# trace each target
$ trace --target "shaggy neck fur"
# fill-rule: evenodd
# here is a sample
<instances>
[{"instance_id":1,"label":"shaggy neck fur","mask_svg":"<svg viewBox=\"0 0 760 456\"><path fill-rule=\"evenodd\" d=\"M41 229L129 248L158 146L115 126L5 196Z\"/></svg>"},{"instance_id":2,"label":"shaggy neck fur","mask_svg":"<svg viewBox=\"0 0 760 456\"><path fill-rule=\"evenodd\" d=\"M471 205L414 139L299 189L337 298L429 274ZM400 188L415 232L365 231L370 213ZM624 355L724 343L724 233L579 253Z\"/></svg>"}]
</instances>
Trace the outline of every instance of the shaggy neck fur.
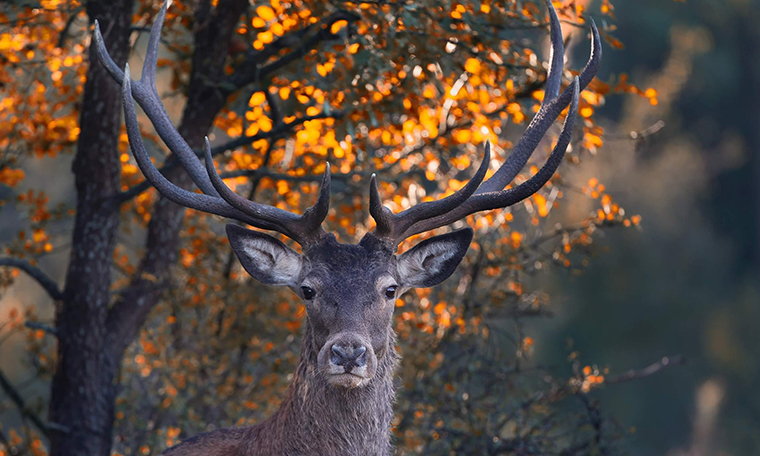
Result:
<instances>
[{"instance_id":1,"label":"shaggy neck fur","mask_svg":"<svg viewBox=\"0 0 760 456\"><path fill-rule=\"evenodd\" d=\"M317 369L317 355L319 347L314 346L308 323L302 345L300 362L285 398L280 408L272 417L251 429L246 448L240 453L246 455L277 455L386 456L392 453L391 437L390 432L395 394L393 383L393 375L399 360L395 350L395 332L389 339L388 346L378 363L378 370L372 380L365 386L352 389L344 389L330 385Z\"/></svg>"}]
</instances>

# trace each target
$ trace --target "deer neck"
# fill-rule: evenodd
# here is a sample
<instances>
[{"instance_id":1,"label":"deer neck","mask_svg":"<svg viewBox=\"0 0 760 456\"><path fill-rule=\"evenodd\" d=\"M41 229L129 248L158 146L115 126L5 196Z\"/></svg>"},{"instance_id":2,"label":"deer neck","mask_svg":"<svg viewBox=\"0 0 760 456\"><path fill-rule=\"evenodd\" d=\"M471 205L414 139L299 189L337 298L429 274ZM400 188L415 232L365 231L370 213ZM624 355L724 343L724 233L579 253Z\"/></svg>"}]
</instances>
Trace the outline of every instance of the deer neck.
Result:
<instances>
[{"instance_id":1,"label":"deer neck","mask_svg":"<svg viewBox=\"0 0 760 456\"><path fill-rule=\"evenodd\" d=\"M358 388L346 389L330 385L319 373L317 367L317 355L319 348L314 346L308 324L302 345L300 362L281 407L272 417L260 426L257 441L260 445L250 454L325 455L350 455L385 456L392 453L391 438L391 423L393 419L393 403L395 399L393 376L399 360L395 350L395 332L391 337L382 359L378 359L378 369L372 380L366 385Z\"/></svg>"}]
</instances>

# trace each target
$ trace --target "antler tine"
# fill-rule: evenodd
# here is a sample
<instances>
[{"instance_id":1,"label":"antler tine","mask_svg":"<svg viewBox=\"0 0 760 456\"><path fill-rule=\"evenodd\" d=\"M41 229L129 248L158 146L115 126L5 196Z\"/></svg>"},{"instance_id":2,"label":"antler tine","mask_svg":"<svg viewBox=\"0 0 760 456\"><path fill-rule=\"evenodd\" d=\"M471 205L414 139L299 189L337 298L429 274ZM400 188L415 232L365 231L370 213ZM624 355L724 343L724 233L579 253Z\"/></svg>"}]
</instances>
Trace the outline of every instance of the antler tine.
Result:
<instances>
[{"instance_id":1,"label":"antler tine","mask_svg":"<svg viewBox=\"0 0 760 456\"><path fill-rule=\"evenodd\" d=\"M148 45L141 75L141 81L145 81L150 87L155 88L156 86L155 80L157 68L158 52L160 41L161 31L169 5L170 6L171 0L166 0L160 9L151 27Z\"/></svg>"},{"instance_id":2,"label":"antler tine","mask_svg":"<svg viewBox=\"0 0 760 456\"><path fill-rule=\"evenodd\" d=\"M461 205L457 207L452 211L437 217L418 222L413 225L403 234L403 238L444 226L469 215L477 212L507 207L515 204L527 198L542 188L551 178L558 167L561 163L572 136L577 114L579 100L580 86L579 78L577 76L569 88L572 95L572 99L568 114L557 142L549 158L538 173L525 182L514 188L495 192L481 193L474 195Z\"/></svg>"},{"instance_id":3,"label":"antler tine","mask_svg":"<svg viewBox=\"0 0 760 456\"><path fill-rule=\"evenodd\" d=\"M149 39L148 48L140 81L131 81L133 95L151 121L160 137L167 146L177 157L196 185L206 194L214 196L219 196L210 181L203 165L196 154L175 128L162 103L155 84L155 78L161 30L170 1L166 1L163 5L152 26ZM105 67L109 73L118 83L122 84L125 75L113 60L105 47L97 20L94 31L94 44L95 54Z\"/></svg>"},{"instance_id":4,"label":"antler tine","mask_svg":"<svg viewBox=\"0 0 760 456\"><path fill-rule=\"evenodd\" d=\"M546 80L545 93L545 100L550 101L557 97L560 92L562 76L562 72L564 65L564 44L562 35L560 22L553 5L552 0L545 0L549 11L550 25L550 38L551 42L550 55L550 65Z\"/></svg>"},{"instance_id":5,"label":"antler tine","mask_svg":"<svg viewBox=\"0 0 760 456\"><path fill-rule=\"evenodd\" d=\"M132 96L131 79L129 75L129 67L127 63L124 73L126 77L122 78L122 94L126 128L131 149L138 165L148 181L163 195L174 203L201 211L239 220L263 229L275 230L279 228L273 224L260 221L247 216L227 205L219 198L203 194L194 193L177 186L172 183L161 174L152 163L143 143L136 115L135 106Z\"/></svg>"},{"instance_id":6,"label":"antler tine","mask_svg":"<svg viewBox=\"0 0 760 456\"><path fill-rule=\"evenodd\" d=\"M550 70L551 81L547 79L547 90L541 106L513 151L494 175L481 185L476 194L499 191L505 188L517 175L523 168L547 131L559 115L567 106L571 102L572 94L568 87L558 98L549 96L548 84L554 84L553 79L554 75L561 80L561 70L556 71ZM589 59L579 78L581 92L593 80L600 66L602 54L599 34L594 22L591 20L592 39L591 52ZM552 33L552 45L555 46L555 40L562 44L561 31L555 9L551 6L549 10ZM551 0L547 0L547 4L551 5ZM553 56L558 55L554 51ZM559 40L555 39L559 35Z\"/></svg>"},{"instance_id":7,"label":"antler tine","mask_svg":"<svg viewBox=\"0 0 760 456\"><path fill-rule=\"evenodd\" d=\"M595 77L601 65L602 53L601 41L598 29L593 18L589 18L592 37L591 46L591 54L587 63L579 77L580 89L581 91L585 89Z\"/></svg>"},{"instance_id":8,"label":"antler tine","mask_svg":"<svg viewBox=\"0 0 760 456\"><path fill-rule=\"evenodd\" d=\"M104 40L103 40L99 25L99 21L95 19L94 26L92 48L95 51L95 55L107 71L111 77L121 85L124 77L124 72L113 60L105 47Z\"/></svg>"},{"instance_id":9,"label":"antler tine","mask_svg":"<svg viewBox=\"0 0 760 456\"><path fill-rule=\"evenodd\" d=\"M289 237L294 238L291 231L287 229L286 224L289 221L296 221L299 217L294 214L275 207L257 203L242 197L230 189L224 182L217 172L212 157L210 143L207 136L205 139L205 163L208 175L212 184L224 201L234 208L257 219L263 220L272 224Z\"/></svg>"},{"instance_id":10,"label":"antler tine","mask_svg":"<svg viewBox=\"0 0 760 456\"><path fill-rule=\"evenodd\" d=\"M298 226L306 231L309 237L316 239L320 238L325 234L321 226L322 222L326 219L329 209L331 186L331 167L329 162L326 162L326 167L321 181L320 188L315 204L306 210L301 217L302 221Z\"/></svg>"},{"instance_id":11,"label":"antler tine","mask_svg":"<svg viewBox=\"0 0 760 456\"><path fill-rule=\"evenodd\" d=\"M209 140L205 137L205 158L206 168L211 182L224 201L237 210L257 220L261 220L275 227L274 229L284 234L302 245L306 245L311 241L321 238L324 233L321 227L322 221L326 218L329 208L330 186L330 168L328 163L324 174L317 202L300 216L273 206L257 203L242 197L229 188L217 172L214 165Z\"/></svg>"},{"instance_id":12,"label":"antler tine","mask_svg":"<svg viewBox=\"0 0 760 456\"><path fill-rule=\"evenodd\" d=\"M370 213L377 225L375 232L376 236L392 241L397 244L404 239L403 234L408 228L418 222L445 214L463 203L472 196L485 177L490 161L490 143L486 140L485 147L485 155L476 173L468 183L453 194L439 200L420 203L398 214L394 214L387 208L382 205L377 185L376 177L373 173L370 184Z\"/></svg>"},{"instance_id":13,"label":"antler tine","mask_svg":"<svg viewBox=\"0 0 760 456\"><path fill-rule=\"evenodd\" d=\"M384 206L379 193L376 174L373 173L370 180L369 211L376 224L375 234L382 238L386 238L392 235L393 229L393 214L390 209Z\"/></svg>"}]
</instances>

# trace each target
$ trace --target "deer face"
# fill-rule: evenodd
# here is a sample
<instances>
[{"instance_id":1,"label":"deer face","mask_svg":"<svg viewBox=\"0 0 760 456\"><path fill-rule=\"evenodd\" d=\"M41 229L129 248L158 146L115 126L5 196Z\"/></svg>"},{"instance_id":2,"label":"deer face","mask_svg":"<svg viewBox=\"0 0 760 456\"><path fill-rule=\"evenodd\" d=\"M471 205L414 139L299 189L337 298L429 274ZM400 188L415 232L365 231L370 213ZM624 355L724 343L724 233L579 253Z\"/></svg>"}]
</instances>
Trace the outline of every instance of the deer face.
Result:
<instances>
[{"instance_id":1,"label":"deer face","mask_svg":"<svg viewBox=\"0 0 760 456\"><path fill-rule=\"evenodd\" d=\"M410 288L435 286L451 275L465 254L472 237L472 230L466 229L428 239L402 255L394 255L393 246L369 234L357 245L339 244L332 235L299 254L271 236L228 224L227 233L234 250L247 272L262 283L288 286L304 300L307 312L308 337L312 338L310 346L315 347L318 372L333 386L347 388L361 387L373 380L379 363L394 347L390 345L393 338L392 317L396 299Z\"/></svg>"}]
</instances>

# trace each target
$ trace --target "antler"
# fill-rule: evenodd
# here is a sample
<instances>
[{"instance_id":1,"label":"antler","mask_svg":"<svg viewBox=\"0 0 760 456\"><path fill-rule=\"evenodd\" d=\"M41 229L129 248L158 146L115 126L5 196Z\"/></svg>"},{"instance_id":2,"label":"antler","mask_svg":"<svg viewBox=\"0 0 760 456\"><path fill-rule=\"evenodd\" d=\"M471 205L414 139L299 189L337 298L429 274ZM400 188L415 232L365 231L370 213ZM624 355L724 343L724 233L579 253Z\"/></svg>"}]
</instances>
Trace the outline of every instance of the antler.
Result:
<instances>
[{"instance_id":1,"label":"antler","mask_svg":"<svg viewBox=\"0 0 760 456\"><path fill-rule=\"evenodd\" d=\"M592 37L591 55L582 73L560 94L564 54L563 40L559 20L551 0L546 0L550 18L551 40L550 66L546 81L545 96L541 106L511 154L494 175L481 184L490 159L490 143L486 143L484 160L476 174L467 185L454 194L440 200L419 204L396 215L382 205L374 176L370 185L370 213L377 223L374 235L396 245L409 236L447 225L476 212L507 207L517 203L537 192L552 176L561 162L571 139L576 118L580 92L591 82L599 69L602 53L599 33L592 18L590 22ZM549 158L537 174L516 187L504 190L525 165L547 131L569 103L570 107L557 143Z\"/></svg>"},{"instance_id":2,"label":"antler","mask_svg":"<svg viewBox=\"0 0 760 456\"><path fill-rule=\"evenodd\" d=\"M258 228L280 232L305 247L321 239L326 234L320 226L328 213L330 194L330 167L328 163L324 173L316 204L299 215L268 205L253 202L234 193L223 181L214 167L208 137L205 144L205 167L173 125L158 95L155 80L160 32L169 2L165 2L152 27L141 78L138 82L131 79L128 65L121 71L105 49L97 20L95 24L94 40L96 55L114 79L121 83L127 133L134 157L146 178L164 197L179 205L241 221ZM179 161L203 194L195 193L177 186L164 177L151 161L143 143L135 111L134 98L141 106L165 144L178 157Z\"/></svg>"}]
</instances>

